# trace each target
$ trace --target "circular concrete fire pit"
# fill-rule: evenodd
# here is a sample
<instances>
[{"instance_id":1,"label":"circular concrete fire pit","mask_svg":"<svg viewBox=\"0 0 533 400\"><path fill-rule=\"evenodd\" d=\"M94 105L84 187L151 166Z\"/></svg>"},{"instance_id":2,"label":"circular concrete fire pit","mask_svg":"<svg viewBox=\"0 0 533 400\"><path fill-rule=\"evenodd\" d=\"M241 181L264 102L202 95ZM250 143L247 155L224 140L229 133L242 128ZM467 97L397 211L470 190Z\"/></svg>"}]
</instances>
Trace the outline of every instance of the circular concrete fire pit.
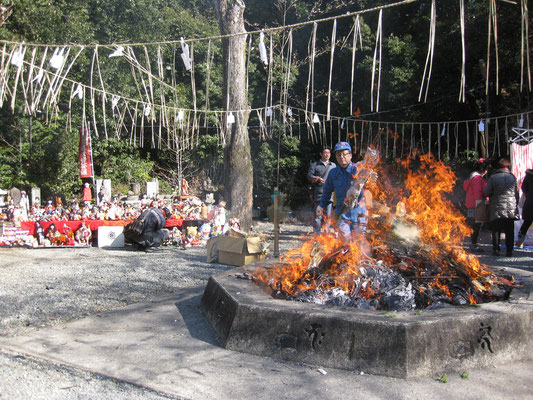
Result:
<instances>
[{"instance_id":1,"label":"circular concrete fire pit","mask_svg":"<svg viewBox=\"0 0 533 400\"><path fill-rule=\"evenodd\" d=\"M434 310L399 312L381 312L274 299L247 278L242 268L237 268L210 278L201 302L204 313L219 337L223 346L228 349L297 362L302 362L321 366L362 371L369 373L404 378L441 373L445 371L460 371L512 360L530 357L533 342L531 335L533 328L533 301L529 300L527 294L516 289L512 293L509 301L485 304L477 306L451 307Z\"/></svg>"}]
</instances>

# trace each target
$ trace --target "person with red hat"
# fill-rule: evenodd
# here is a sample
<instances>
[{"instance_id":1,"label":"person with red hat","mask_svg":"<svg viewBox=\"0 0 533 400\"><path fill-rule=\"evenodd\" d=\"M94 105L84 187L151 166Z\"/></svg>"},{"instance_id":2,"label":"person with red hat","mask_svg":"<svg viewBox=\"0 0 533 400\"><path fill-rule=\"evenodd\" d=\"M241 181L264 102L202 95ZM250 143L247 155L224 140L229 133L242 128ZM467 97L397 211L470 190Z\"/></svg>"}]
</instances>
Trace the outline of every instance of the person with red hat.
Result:
<instances>
[{"instance_id":1,"label":"person with red hat","mask_svg":"<svg viewBox=\"0 0 533 400\"><path fill-rule=\"evenodd\" d=\"M473 231L470 237L471 241L470 250L476 252L483 252L483 250L479 247L477 243L482 223L482 222L475 222L475 207L481 202L485 200L483 193L486 184L485 176L487 172L487 162L481 158L476 162L475 169L471 174L468 180L464 180L463 187L466 194L465 201L465 205L467 209L467 221L473 230Z\"/></svg>"}]
</instances>

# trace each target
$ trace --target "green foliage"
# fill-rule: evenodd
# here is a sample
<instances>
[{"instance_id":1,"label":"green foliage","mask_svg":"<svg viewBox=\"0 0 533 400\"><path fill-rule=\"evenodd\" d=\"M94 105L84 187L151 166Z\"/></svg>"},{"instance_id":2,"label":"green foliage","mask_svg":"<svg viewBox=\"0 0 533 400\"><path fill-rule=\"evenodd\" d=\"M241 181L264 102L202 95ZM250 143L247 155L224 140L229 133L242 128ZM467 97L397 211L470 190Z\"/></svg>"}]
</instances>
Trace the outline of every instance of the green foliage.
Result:
<instances>
[{"instance_id":1,"label":"green foliage","mask_svg":"<svg viewBox=\"0 0 533 400\"><path fill-rule=\"evenodd\" d=\"M486 57L486 28L489 2L466 1L467 103L457 103L462 54L458 2L437 2L437 33L432 73L427 104L419 103L418 96L427 54L430 1L425 0L383 12L383 55L381 69L380 109L397 111L377 114L371 118L392 121L411 121L477 119L487 106L483 80L477 60ZM0 29L0 38L41 43L149 43L219 35L213 2L204 0L16 0L12 15ZM77 131L68 132L63 114L68 106L60 103L58 119L54 125L46 126L40 113L33 118L32 139L30 145L29 118L22 115L23 99L18 96L13 114L7 103L0 112L0 187L40 185L47 194L58 192L79 195L81 185L77 168ZM307 140L306 126L302 124L297 128L302 139L292 137L279 126L271 127L272 139L265 142L251 129L256 198L269 200L274 185L287 195L287 203L298 202L304 192L307 163L317 158L316 145ZM150 149L150 139L144 149L134 149L124 137L104 141L104 116L99 105L95 113L99 136L93 140L94 162L97 177L111 178L114 184L126 188L130 182L145 182L156 176L174 186L177 182L176 150ZM279 0L271 2L246 0L245 16L248 30L297 23L391 3L384 0L350 0L339 2L320 0ZM497 95L491 86L490 108L494 116L526 108L530 102L528 91L520 92L520 29L500 28L499 47L501 93ZM271 84L273 102L280 100L287 71L288 32L273 33L272 82L267 82L268 70L260 61L257 52L257 36L253 37L249 67L249 100L252 107L264 107L267 87ZM353 18L340 18L337 27L337 40L332 75L331 111L333 115L346 115L350 102ZM182 153L182 176L188 179L209 176L215 184L223 184L223 153L218 135L209 130L200 134L197 148ZM153 83L153 97L159 99L164 96L168 105L183 107L192 104L190 73L184 69L178 45L161 46L164 80L169 86ZM370 112L370 87L378 12L361 15L363 43L356 53L353 101L363 114ZM203 107L208 99L211 109L224 107L221 42L213 39L211 50L214 58L210 71L210 96L206 100L205 85L208 70L205 60L207 41L194 42L196 97L198 109ZM124 59L106 57L112 49L100 47L98 52L102 78L108 93L118 93L131 98L146 98L144 83L133 81L130 64ZM309 41L312 25L293 29L293 60L289 82L289 103L296 107L305 107L309 62ZM318 25L314 81L314 110L324 112L326 105L330 72L330 44L332 21ZM71 79L87 82L91 72L92 48L86 48L69 75ZM503 2L499 6L499 27L510 27L520 20L520 7ZM153 61L158 46L136 46L133 50L140 63L146 65L145 50ZM448 161L456 165L467 165L479 157L472 150ZM80 101L72 101L72 127L79 127L83 110ZM105 116L108 130L116 116L109 113ZM258 125L257 115L252 113L250 125ZM495 82L495 69L491 63L490 81ZM278 135L279 141L279 183L278 178ZM266 42L270 46L270 35L266 34ZM325 126L327 138L332 133ZM152 74L158 75L152 63Z\"/></svg>"},{"instance_id":2,"label":"green foliage","mask_svg":"<svg viewBox=\"0 0 533 400\"><path fill-rule=\"evenodd\" d=\"M140 149L131 145L123 140L111 139L107 140L93 140L93 160L96 178L101 178L110 179L114 182L119 183L144 183L152 179L153 162L149 160L149 155L143 157Z\"/></svg>"},{"instance_id":3,"label":"green foliage","mask_svg":"<svg viewBox=\"0 0 533 400\"><path fill-rule=\"evenodd\" d=\"M303 163L306 158L303 152L300 140L296 136L283 135L281 131L275 130L274 135L278 132L282 135L279 139L279 182L278 179L278 143L275 141L261 142L257 145L252 146L252 156L254 160L254 186L257 204L270 203L270 196L276 186L286 195L287 204L293 206L292 202L302 206L301 201L302 187L306 185L306 165ZM275 129L283 129L279 127Z\"/></svg>"},{"instance_id":4,"label":"green foliage","mask_svg":"<svg viewBox=\"0 0 533 400\"><path fill-rule=\"evenodd\" d=\"M28 189L35 185L41 187L43 200L56 193L62 193L68 197L77 196L81 190L81 181L79 177L79 167L77 159L78 143L78 137L63 129L61 117L55 124L44 124L40 119L32 118L31 123L31 143L30 139L30 118L18 115L9 126L3 135L0 150L0 156L2 173L0 179L0 187L10 187L15 186Z\"/></svg>"}]
</instances>

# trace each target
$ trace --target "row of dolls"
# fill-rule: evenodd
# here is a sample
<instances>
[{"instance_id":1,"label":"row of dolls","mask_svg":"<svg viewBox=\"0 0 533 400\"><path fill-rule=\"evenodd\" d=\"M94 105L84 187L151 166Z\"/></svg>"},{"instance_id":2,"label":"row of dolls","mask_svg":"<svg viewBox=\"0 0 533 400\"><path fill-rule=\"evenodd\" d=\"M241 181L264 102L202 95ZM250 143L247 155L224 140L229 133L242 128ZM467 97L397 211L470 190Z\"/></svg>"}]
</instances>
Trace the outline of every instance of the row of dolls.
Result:
<instances>
[{"instance_id":1,"label":"row of dolls","mask_svg":"<svg viewBox=\"0 0 533 400\"><path fill-rule=\"evenodd\" d=\"M200 227L194 226L187 227L184 234L179 228L175 227L171 230L168 238L163 245L176 245L186 247L201 246L205 246L208 240L213 237L225 234L231 229L240 230L240 220L237 218L230 218L228 222L223 225L216 225L213 223L203 223Z\"/></svg>"},{"instance_id":2,"label":"row of dolls","mask_svg":"<svg viewBox=\"0 0 533 400\"><path fill-rule=\"evenodd\" d=\"M88 246L91 244L92 232L82 221L80 228L74 232L66 223L63 226L62 232L57 229L56 225L52 223L45 232L42 226L39 222L36 222L35 232L35 236L37 240L37 244L40 246Z\"/></svg>"},{"instance_id":3,"label":"row of dolls","mask_svg":"<svg viewBox=\"0 0 533 400\"><path fill-rule=\"evenodd\" d=\"M101 203L100 207L87 202L81 208L77 201L73 201L69 207L65 207L59 202L56 208L50 200L45 207L40 207L37 203L32 207L29 213L24 212L21 208L12 206L8 210L7 215L8 219L15 222L26 221L78 221L86 219L95 220L132 220L137 218L145 208L150 206L163 208L164 207L171 209L171 214L169 217L175 219L189 219L193 220L206 219L209 217L209 213L215 208L222 207L226 204L222 202L215 207L209 207L199 199L194 197L181 201L174 201L171 207L168 200L154 200L148 203L141 203L141 207L136 207L129 203L122 203L117 201Z\"/></svg>"}]
</instances>

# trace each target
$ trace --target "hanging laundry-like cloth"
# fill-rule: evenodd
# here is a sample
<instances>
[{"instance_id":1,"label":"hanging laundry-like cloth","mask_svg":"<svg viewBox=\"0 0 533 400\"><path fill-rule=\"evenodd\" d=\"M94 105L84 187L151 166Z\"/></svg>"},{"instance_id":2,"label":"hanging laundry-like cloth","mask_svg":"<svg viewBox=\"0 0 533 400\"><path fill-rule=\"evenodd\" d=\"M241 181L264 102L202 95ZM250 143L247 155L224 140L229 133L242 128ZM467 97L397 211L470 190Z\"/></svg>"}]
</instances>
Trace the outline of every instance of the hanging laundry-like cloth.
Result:
<instances>
[{"instance_id":1,"label":"hanging laundry-like cloth","mask_svg":"<svg viewBox=\"0 0 533 400\"><path fill-rule=\"evenodd\" d=\"M517 143L512 143L511 147L512 165L512 172L517 179L520 188L526 173L526 169L533 169L533 142L526 145L520 145Z\"/></svg>"}]
</instances>

